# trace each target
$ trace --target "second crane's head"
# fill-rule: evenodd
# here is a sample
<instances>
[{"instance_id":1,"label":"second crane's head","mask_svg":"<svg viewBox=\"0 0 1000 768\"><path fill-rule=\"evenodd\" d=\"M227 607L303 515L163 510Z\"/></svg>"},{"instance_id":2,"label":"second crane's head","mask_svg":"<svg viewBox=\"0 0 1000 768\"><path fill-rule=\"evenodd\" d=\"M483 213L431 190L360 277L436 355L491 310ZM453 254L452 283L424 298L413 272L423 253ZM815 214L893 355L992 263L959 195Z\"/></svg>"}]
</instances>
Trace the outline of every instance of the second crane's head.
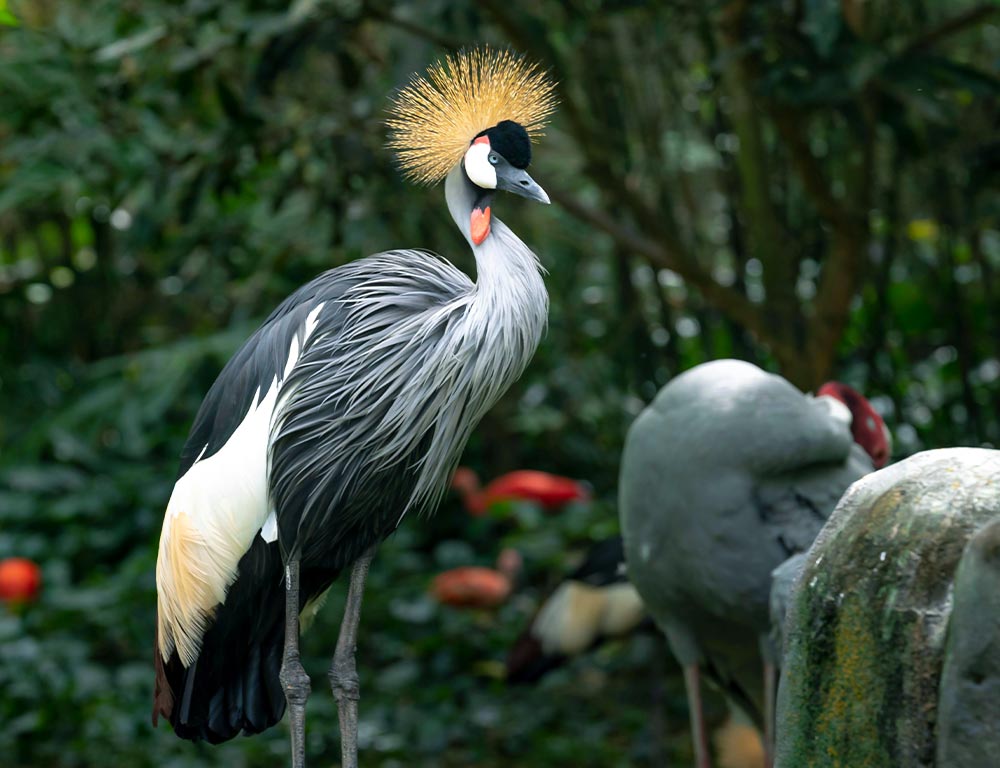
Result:
<instances>
[{"instance_id":1,"label":"second crane's head","mask_svg":"<svg viewBox=\"0 0 1000 768\"><path fill-rule=\"evenodd\" d=\"M491 234L493 197L498 189L548 204L550 198L526 171L531 159L531 140L539 135L555 105L552 83L537 66L508 51L481 49L461 52L429 68L427 77L417 76L396 96L388 122L391 132L389 144L398 154L401 166L408 177L420 183L434 183L446 177L449 204L460 228L474 245L481 245Z\"/></svg>"}]
</instances>

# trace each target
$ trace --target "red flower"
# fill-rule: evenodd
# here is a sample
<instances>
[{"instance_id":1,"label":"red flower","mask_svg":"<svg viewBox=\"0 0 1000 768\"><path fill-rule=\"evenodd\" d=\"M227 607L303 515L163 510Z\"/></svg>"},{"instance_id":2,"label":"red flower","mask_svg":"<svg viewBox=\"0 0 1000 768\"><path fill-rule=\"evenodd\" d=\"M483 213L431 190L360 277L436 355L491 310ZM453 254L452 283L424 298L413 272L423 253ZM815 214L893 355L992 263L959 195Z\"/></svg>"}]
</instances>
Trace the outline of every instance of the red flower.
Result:
<instances>
[{"instance_id":1,"label":"red flower","mask_svg":"<svg viewBox=\"0 0 1000 768\"><path fill-rule=\"evenodd\" d=\"M36 598L41 586L41 572L39 566L27 558L14 557L0 561L0 600L12 603L20 603L32 601Z\"/></svg>"}]
</instances>

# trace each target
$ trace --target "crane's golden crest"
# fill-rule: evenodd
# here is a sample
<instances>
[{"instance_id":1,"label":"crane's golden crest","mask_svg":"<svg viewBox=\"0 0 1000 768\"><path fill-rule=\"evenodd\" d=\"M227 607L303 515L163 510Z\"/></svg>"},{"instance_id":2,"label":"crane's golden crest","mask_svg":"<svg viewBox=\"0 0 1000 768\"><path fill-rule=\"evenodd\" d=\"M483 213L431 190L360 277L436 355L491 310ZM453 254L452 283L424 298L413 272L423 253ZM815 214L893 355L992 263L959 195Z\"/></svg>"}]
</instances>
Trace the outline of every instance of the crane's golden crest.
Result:
<instances>
[{"instance_id":1,"label":"crane's golden crest","mask_svg":"<svg viewBox=\"0 0 1000 768\"><path fill-rule=\"evenodd\" d=\"M537 65L510 51L483 47L468 51L464 50L430 66L426 77L417 74L394 98L387 121L390 132L388 146L397 152L402 169L409 178L419 183L431 184L441 180L458 164L475 136L503 120L510 120L520 124L532 139L537 139L556 105L553 83Z\"/></svg>"}]
</instances>

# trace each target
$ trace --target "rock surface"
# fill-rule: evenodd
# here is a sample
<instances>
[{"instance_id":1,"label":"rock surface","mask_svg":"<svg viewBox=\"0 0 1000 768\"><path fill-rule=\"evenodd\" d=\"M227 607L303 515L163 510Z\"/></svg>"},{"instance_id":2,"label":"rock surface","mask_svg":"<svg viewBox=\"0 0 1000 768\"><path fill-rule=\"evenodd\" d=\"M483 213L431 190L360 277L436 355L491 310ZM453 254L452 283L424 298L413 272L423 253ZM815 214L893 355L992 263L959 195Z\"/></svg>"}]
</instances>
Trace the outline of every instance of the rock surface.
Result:
<instances>
[{"instance_id":1,"label":"rock surface","mask_svg":"<svg viewBox=\"0 0 1000 768\"><path fill-rule=\"evenodd\" d=\"M1000 762L1000 517L979 530L970 542L961 560L955 580L954 603L950 617L939 699L937 766L986 766Z\"/></svg>"},{"instance_id":2,"label":"rock surface","mask_svg":"<svg viewBox=\"0 0 1000 768\"><path fill-rule=\"evenodd\" d=\"M986 765L980 762L935 761L939 690L946 645L954 657L948 667L954 679L965 678L978 662L980 646L962 640L997 628L997 611L977 616L975 592L997 575L994 550L979 544L970 551L988 566L970 566L973 576L960 580L954 631L947 637L956 571L971 538L1000 515L1000 451L960 448L924 452L860 480L848 491L808 552L804 572L793 590L785 629L784 670L778 699L777 768L816 766L866 768L931 766L961 768ZM949 703L954 740L976 725L961 713L979 699L952 683Z\"/></svg>"}]
</instances>

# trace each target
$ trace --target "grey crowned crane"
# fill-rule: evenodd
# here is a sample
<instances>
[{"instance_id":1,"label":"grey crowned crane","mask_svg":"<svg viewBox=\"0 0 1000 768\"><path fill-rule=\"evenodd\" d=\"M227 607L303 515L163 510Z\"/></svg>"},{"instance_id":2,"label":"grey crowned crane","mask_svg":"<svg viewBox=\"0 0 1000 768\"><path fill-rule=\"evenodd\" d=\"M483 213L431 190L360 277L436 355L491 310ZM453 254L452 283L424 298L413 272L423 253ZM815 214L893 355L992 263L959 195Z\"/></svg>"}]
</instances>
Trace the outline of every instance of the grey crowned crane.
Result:
<instances>
[{"instance_id":1,"label":"grey crowned crane","mask_svg":"<svg viewBox=\"0 0 1000 768\"><path fill-rule=\"evenodd\" d=\"M842 495L854 481L885 464L889 455L889 438L884 423L865 398L847 386L833 381L821 388L817 397L806 396L784 379L743 361L721 360L697 366L670 381L634 422L627 435L620 471L620 511L628 574L684 671L698 768L709 766L706 731L700 703L700 673L705 672L766 734L766 743L773 746L773 710L775 674L772 661L761 657L769 645L769 599L774 568L808 548Z\"/></svg>"},{"instance_id":2,"label":"grey crowned crane","mask_svg":"<svg viewBox=\"0 0 1000 768\"><path fill-rule=\"evenodd\" d=\"M298 658L299 618L314 609L339 573L350 568L347 604L329 676L339 711L344 766L357 766L357 677L353 652L365 579L376 547L410 512L433 510L446 489L472 429L529 363L546 325L548 301L537 256L491 212L497 189L546 203L548 197L527 173L532 143L554 108L553 85L536 66L511 53L480 49L452 56L411 81L396 97L388 124L404 172L419 184L445 180L445 197L453 220L472 248L478 274L475 282L442 258L422 250L390 250L329 270L287 297L233 356L212 386L195 418L162 526L156 572L158 600L154 718L167 717L179 737L216 743L271 727L289 705L293 767L304 766L304 712L311 684Z\"/></svg>"}]
</instances>

